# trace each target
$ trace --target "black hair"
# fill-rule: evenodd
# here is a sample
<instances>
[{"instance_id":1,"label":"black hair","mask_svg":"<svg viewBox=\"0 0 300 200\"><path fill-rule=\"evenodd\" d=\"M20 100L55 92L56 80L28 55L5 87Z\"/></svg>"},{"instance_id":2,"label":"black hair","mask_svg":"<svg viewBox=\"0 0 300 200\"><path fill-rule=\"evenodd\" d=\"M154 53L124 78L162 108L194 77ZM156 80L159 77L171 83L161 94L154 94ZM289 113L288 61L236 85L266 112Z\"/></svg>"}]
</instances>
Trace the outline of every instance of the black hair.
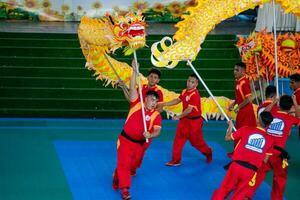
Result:
<instances>
[{"instance_id":1,"label":"black hair","mask_svg":"<svg viewBox=\"0 0 300 200\"><path fill-rule=\"evenodd\" d=\"M265 94L266 98L270 98L276 95L276 87L272 85L270 85L266 87Z\"/></svg>"},{"instance_id":2,"label":"black hair","mask_svg":"<svg viewBox=\"0 0 300 200\"><path fill-rule=\"evenodd\" d=\"M194 78L198 81L199 81L199 79L195 73L192 74L188 76Z\"/></svg>"},{"instance_id":3,"label":"black hair","mask_svg":"<svg viewBox=\"0 0 300 200\"><path fill-rule=\"evenodd\" d=\"M273 120L273 117L271 113L267 111L264 111L260 113L260 118L263 123L264 126L268 126Z\"/></svg>"},{"instance_id":4,"label":"black hair","mask_svg":"<svg viewBox=\"0 0 300 200\"><path fill-rule=\"evenodd\" d=\"M161 73L160 70L159 70L155 68L151 68L148 73L149 76L151 73L158 75L159 79L161 77Z\"/></svg>"},{"instance_id":5,"label":"black hair","mask_svg":"<svg viewBox=\"0 0 300 200\"><path fill-rule=\"evenodd\" d=\"M289 111L293 105L293 100L291 96L287 95L284 95L280 97L279 105L281 110Z\"/></svg>"},{"instance_id":6,"label":"black hair","mask_svg":"<svg viewBox=\"0 0 300 200\"><path fill-rule=\"evenodd\" d=\"M234 65L237 66L238 66L244 69L246 69L246 64L242 62L239 62Z\"/></svg>"},{"instance_id":7,"label":"black hair","mask_svg":"<svg viewBox=\"0 0 300 200\"><path fill-rule=\"evenodd\" d=\"M150 90L146 92L146 97L149 96L153 96L157 99L159 99L159 96L157 92L153 90Z\"/></svg>"},{"instance_id":8,"label":"black hair","mask_svg":"<svg viewBox=\"0 0 300 200\"><path fill-rule=\"evenodd\" d=\"M296 82L300 82L300 74L296 73L294 74L293 74L289 76L290 80L292 80Z\"/></svg>"}]
</instances>

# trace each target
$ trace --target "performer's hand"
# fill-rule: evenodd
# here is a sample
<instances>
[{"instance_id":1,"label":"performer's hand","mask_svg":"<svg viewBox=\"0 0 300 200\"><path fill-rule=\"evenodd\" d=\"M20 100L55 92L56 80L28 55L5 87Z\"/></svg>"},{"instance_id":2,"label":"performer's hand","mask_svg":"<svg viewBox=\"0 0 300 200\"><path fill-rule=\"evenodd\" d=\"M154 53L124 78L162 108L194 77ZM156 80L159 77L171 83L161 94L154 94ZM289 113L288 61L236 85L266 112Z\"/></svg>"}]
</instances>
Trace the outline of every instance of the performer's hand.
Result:
<instances>
[{"instance_id":1,"label":"performer's hand","mask_svg":"<svg viewBox=\"0 0 300 200\"><path fill-rule=\"evenodd\" d=\"M175 120L179 120L181 118L177 115L174 115L172 119Z\"/></svg>"},{"instance_id":2,"label":"performer's hand","mask_svg":"<svg viewBox=\"0 0 300 200\"><path fill-rule=\"evenodd\" d=\"M237 113L239 112L239 108L238 107L234 109L234 112Z\"/></svg>"},{"instance_id":3,"label":"performer's hand","mask_svg":"<svg viewBox=\"0 0 300 200\"><path fill-rule=\"evenodd\" d=\"M236 104L232 103L228 106L228 110L231 111L233 111L234 105Z\"/></svg>"},{"instance_id":4,"label":"performer's hand","mask_svg":"<svg viewBox=\"0 0 300 200\"><path fill-rule=\"evenodd\" d=\"M132 62L132 64L131 64L134 71L136 72L139 67L139 63L136 62L135 63L135 59L133 59ZM137 63L137 65L135 64Z\"/></svg>"},{"instance_id":5,"label":"performer's hand","mask_svg":"<svg viewBox=\"0 0 300 200\"><path fill-rule=\"evenodd\" d=\"M151 134L147 131L143 133L144 137L148 139L151 138Z\"/></svg>"},{"instance_id":6,"label":"performer's hand","mask_svg":"<svg viewBox=\"0 0 300 200\"><path fill-rule=\"evenodd\" d=\"M116 82L117 86L121 88L125 88L126 87L125 83L121 80L120 79L117 83Z\"/></svg>"}]
</instances>

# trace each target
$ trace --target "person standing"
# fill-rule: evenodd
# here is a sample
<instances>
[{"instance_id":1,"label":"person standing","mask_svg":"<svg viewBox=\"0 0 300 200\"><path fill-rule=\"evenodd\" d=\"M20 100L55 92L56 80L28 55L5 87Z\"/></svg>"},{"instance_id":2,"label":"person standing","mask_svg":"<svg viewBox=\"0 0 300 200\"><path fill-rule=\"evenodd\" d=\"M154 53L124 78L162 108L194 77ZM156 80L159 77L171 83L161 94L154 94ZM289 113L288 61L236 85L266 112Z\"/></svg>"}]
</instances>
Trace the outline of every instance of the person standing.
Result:
<instances>
[{"instance_id":1,"label":"person standing","mask_svg":"<svg viewBox=\"0 0 300 200\"><path fill-rule=\"evenodd\" d=\"M147 79L148 81L148 83L142 85L142 93L143 99L145 102L146 93L149 91L153 91L157 92L158 96L158 104L162 103L163 101L163 95L162 91L158 88L157 84L158 84L160 80L161 74L160 70L159 70L155 68L151 68L148 73ZM146 151L149 147L152 141L151 137L147 142L143 144L143 147L137 156L133 166L131 170L131 175L134 176L136 175L136 170L141 167L143 159L145 155ZM124 93L126 99L129 101L129 97L127 92L125 92L126 88L124 84L125 83L119 82L119 85L122 89Z\"/></svg>"},{"instance_id":2,"label":"person standing","mask_svg":"<svg viewBox=\"0 0 300 200\"><path fill-rule=\"evenodd\" d=\"M249 80L247 79L245 75L246 67L245 63L239 62L241 63L237 63L234 67L235 87L235 99L233 103L229 105L228 110L230 111L235 110L233 111L237 113L236 120L236 129L238 129L244 126L256 127L256 119L254 110L251 98L251 92ZM232 156L232 152L227 154L229 158L230 157ZM235 147L238 141L234 140L234 146ZM238 106L235 108L236 103Z\"/></svg>"},{"instance_id":3,"label":"person standing","mask_svg":"<svg viewBox=\"0 0 300 200\"><path fill-rule=\"evenodd\" d=\"M122 131L118 138L117 147L117 166L114 172L113 179L113 185L112 185L115 190L120 189L122 198L126 200L131 198L129 191L131 184L131 170L134 166L137 157L142 150L143 146L147 139L151 138L156 137L160 134L161 128L161 116L159 112L155 110L159 97L157 92L151 90L146 93L145 102L145 106L144 110L147 130L144 130L143 121L143 116L142 109L139 96L136 89L136 73L135 66L134 62L132 63L133 69L130 84L129 96L130 104L130 109Z\"/></svg>"},{"instance_id":4,"label":"person standing","mask_svg":"<svg viewBox=\"0 0 300 200\"><path fill-rule=\"evenodd\" d=\"M182 152L184 146L187 140L189 140L193 147L194 147L207 157L206 158L207 163L210 163L212 160L212 150L206 143L203 137L202 131L203 121L201 109L201 99L198 89L197 91L198 82L198 78L195 74L191 74L187 80L187 87L181 93L179 97L170 101L158 105L162 107L175 105L182 102L183 106L182 114L173 116L173 120L179 120L173 145L172 157L171 161L166 163L167 166L178 166L181 164Z\"/></svg>"}]
</instances>

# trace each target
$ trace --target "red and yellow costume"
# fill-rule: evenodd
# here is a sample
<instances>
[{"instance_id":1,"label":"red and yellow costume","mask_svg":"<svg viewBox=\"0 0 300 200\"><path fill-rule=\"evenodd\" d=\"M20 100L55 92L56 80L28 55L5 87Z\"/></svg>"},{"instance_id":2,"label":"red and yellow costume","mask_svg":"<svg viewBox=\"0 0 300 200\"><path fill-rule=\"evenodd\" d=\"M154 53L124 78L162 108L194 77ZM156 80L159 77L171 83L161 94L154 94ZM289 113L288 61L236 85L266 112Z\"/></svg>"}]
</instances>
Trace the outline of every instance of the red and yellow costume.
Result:
<instances>
[{"instance_id":1,"label":"red and yellow costume","mask_svg":"<svg viewBox=\"0 0 300 200\"><path fill-rule=\"evenodd\" d=\"M130 110L128 115L122 132L118 139L117 148L117 167L115 171L114 178L118 180L119 188L129 188L131 184L131 175L130 173L132 169L135 166L136 160L142 150L143 146L145 142L145 139L143 135L144 131L142 114L141 105L138 97L136 100L130 103ZM152 133L155 127L161 127L161 121L162 121L160 113L155 110L148 111L150 110L145 109L145 116L147 128L148 132Z\"/></svg>"},{"instance_id":2,"label":"red and yellow costume","mask_svg":"<svg viewBox=\"0 0 300 200\"><path fill-rule=\"evenodd\" d=\"M236 119L236 128L238 129L244 126L247 126L256 127L256 119L252 103L249 103L243 107L239 109ZM239 105L240 104L248 97L251 96L251 92L249 80L244 76L238 80L236 80L235 97L235 103Z\"/></svg>"},{"instance_id":3,"label":"red and yellow costume","mask_svg":"<svg viewBox=\"0 0 300 200\"><path fill-rule=\"evenodd\" d=\"M159 96L158 103L162 103L163 101L163 94L162 92L156 85L151 87L147 84L144 84L142 87L142 93L143 99L145 102L146 93L150 90L157 92L158 96ZM149 147L152 141L151 137L146 144L145 142L143 146L143 147L140 153L137 157L135 165L133 169L132 170L133 175L135 173L135 169L140 167L141 165L146 151Z\"/></svg>"}]
</instances>

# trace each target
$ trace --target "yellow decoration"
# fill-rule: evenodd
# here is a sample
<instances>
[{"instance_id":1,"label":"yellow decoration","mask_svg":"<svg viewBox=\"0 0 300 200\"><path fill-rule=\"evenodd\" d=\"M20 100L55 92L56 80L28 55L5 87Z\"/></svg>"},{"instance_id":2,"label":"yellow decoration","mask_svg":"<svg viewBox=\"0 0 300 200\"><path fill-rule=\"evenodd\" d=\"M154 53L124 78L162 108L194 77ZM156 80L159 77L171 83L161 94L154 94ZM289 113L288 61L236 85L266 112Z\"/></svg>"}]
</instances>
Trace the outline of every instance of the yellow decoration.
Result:
<instances>
[{"instance_id":1,"label":"yellow decoration","mask_svg":"<svg viewBox=\"0 0 300 200\"><path fill-rule=\"evenodd\" d=\"M226 19L234 16L246 10L255 8L257 6L271 1L269 0L197 0L197 6L187 8L187 14L183 14L180 18L184 19L175 25L178 29L173 38L176 42L167 48L160 52L158 49L153 48L153 65L160 67L169 67L169 63L174 63L185 60L194 60L202 47L200 47L208 33L219 23ZM300 15L300 5L299 0L276 0L276 2L280 4L286 12L290 12L299 17Z\"/></svg>"},{"instance_id":2,"label":"yellow decoration","mask_svg":"<svg viewBox=\"0 0 300 200\"><path fill-rule=\"evenodd\" d=\"M83 16L78 29L78 35L83 53L87 61L86 66L89 69L95 71L96 80L103 80L106 87L110 84L114 86L118 80L118 79L105 57L111 62L117 73L124 83L129 86L130 79L132 72L132 68L126 63L118 61L108 56L108 54L125 45L129 49L139 48L145 46L145 35L140 35L137 37L128 37L126 33L131 33L130 29L131 29L145 33L141 26L145 24L141 15L134 15L131 13L126 16L112 17L108 16L102 19L93 19ZM201 102L203 118L208 119L224 119L224 118L211 98L205 98L203 97ZM235 119L236 116L234 112L230 112L226 109L232 101L225 97L216 97L217 101L220 103L224 110L226 110L229 117ZM158 87L163 93L165 102L179 97L179 94L167 90L159 86ZM165 109L168 115L180 114L182 111L182 103L175 106L166 107ZM140 74L141 84L147 84L147 78ZM164 42L170 39L166 38L161 43L162 48L167 48ZM178 63L173 62L174 65Z\"/></svg>"}]
</instances>

